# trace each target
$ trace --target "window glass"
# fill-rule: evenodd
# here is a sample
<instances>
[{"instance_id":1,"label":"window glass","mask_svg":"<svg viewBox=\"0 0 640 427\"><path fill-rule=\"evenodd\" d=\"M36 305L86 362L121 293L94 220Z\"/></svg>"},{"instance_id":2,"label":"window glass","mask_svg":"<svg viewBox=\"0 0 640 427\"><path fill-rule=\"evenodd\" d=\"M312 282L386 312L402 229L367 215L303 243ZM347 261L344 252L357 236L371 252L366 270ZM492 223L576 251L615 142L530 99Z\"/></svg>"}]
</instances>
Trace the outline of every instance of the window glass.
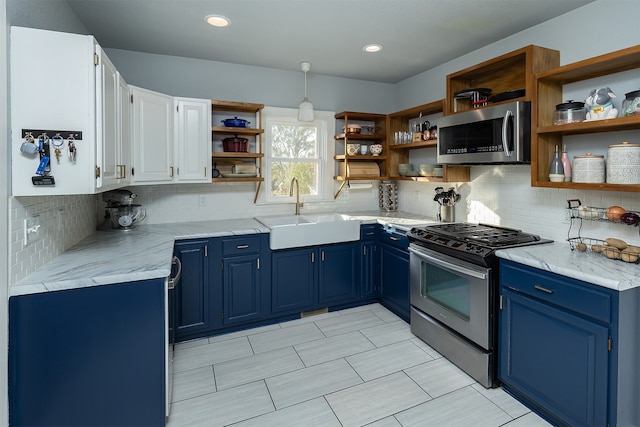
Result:
<instances>
[{"instance_id":1,"label":"window glass","mask_svg":"<svg viewBox=\"0 0 640 427\"><path fill-rule=\"evenodd\" d=\"M329 196L333 175L333 145L328 143L328 135L333 135L335 124L333 112L315 112L316 118L315 122L301 122L297 120L297 109L266 107L263 113L265 118L264 153L265 151L264 172L266 192L261 199L265 202L290 202L290 186L294 176L298 181L300 194L304 201L325 200L333 200Z\"/></svg>"}]
</instances>

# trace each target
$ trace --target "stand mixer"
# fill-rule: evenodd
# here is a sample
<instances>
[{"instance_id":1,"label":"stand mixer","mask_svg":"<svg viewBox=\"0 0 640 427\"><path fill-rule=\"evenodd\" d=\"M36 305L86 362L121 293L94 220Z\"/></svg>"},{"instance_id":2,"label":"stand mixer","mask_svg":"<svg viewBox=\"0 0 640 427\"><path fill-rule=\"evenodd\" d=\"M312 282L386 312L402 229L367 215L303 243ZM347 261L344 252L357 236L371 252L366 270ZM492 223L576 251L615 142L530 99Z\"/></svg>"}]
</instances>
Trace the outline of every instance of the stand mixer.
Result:
<instances>
[{"instance_id":1,"label":"stand mixer","mask_svg":"<svg viewBox=\"0 0 640 427\"><path fill-rule=\"evenodd\" d=\"M97 228L100 230L130 230L136 222L142 221L146 217L146 213L145 209L141 208L141 205L132 203L137 196L130 191L126 190L115 190L102 193L102 199L106 204L103 223Z\"/></svg>"}]
</instances>

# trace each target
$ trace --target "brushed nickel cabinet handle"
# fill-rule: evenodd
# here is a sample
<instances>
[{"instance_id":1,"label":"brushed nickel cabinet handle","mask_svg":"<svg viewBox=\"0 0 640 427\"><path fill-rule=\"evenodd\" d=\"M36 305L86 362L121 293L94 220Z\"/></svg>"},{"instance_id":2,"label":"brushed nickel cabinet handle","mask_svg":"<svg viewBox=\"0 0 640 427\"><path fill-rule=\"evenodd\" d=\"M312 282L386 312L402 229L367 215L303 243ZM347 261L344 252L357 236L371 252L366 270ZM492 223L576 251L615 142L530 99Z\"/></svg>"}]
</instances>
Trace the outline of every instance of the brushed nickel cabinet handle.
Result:
<instances>
[{"instance_id":1,"label":"brushed nickel cabinet handle","mask_svg":"<svg viewBox=\"0 0 640 427\"><path fill-rule=\"evenodd\" d=\"M249 247L249 245L245 245L247 244L243 245L237 245L237 249L245 249Z\"/></svg>"},{"instance_id":2,"label":"brushed nickel cabinet handle","mask_svg":"<svg viewBox=\"0 0 640 427\"><path fill-rule=\"evenodd\" d=\"M534 287L536 289L540 291L544 292L548 294L553 294L554 292L555 291L536 284Z\"/></svg>"}]
</instances>

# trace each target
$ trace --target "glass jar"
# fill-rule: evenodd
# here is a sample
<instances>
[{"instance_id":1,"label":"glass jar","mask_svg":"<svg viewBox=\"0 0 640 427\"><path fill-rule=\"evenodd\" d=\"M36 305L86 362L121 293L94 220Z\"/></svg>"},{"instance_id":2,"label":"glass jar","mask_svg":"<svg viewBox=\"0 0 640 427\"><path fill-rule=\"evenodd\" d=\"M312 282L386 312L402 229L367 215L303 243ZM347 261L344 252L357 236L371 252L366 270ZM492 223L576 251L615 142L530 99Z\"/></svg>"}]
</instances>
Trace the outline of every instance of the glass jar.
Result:
<instances>
[{"instance_id":1,"label":"glass jar","mask_svg":"<svg viewBox=\"0 0 640 427\"><path fill-rule=\"evenodd\" d=\"M625 98L622 104L622 115L623 117L636 115L640 115L640 90L636 90L625 94Z\"/></svg>"},{"instance_id":2,"label":"glass jar","mask_svg":"<svg viewBox=\"0 0 640 427\"><path fill-rule=\"evenodd\" d=\"M578 101L568 100L567 102L556 105L556 108L554 116L554 125L558 125L577 122L583 122L586 117L585 103Z\"/></svg>"}]
</instances>

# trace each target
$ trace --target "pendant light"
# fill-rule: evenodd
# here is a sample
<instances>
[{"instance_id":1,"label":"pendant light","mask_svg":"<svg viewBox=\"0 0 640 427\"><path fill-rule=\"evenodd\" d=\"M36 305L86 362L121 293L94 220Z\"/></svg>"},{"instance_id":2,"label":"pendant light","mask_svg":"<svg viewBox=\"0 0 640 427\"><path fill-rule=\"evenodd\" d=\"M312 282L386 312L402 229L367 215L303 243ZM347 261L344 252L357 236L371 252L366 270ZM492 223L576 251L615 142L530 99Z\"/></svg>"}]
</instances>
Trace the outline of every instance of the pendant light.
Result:
<instances>
[{"instance_id":1,"label":"pendant light","mask_svg":"<svg viewBox=\"0 0 640 427\"><path fill-rule=\"evenodd\" d=\"M305 90L304 97L303 101L299 104L298 113L298 120L300 121L307 122L314 121L314 115L313 106L307 97L307 73L310 69L311 63L309 62L301 62L300 64L305 76Z\"/></svg>"}]
</instances>

